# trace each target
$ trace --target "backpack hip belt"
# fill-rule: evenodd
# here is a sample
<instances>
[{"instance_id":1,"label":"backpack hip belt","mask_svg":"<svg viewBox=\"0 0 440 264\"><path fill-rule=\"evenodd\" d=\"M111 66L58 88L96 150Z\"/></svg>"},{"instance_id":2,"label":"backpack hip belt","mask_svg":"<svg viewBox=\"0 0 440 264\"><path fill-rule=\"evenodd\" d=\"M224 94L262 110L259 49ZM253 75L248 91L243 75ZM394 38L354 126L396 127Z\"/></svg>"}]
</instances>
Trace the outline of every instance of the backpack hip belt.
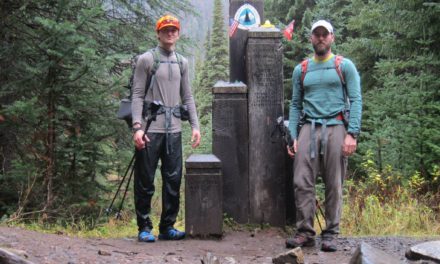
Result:
<instances>
[{"instance_id":1,"label":"backpack hip belt","mask_svg":"<svg viewBox=\"0 0 440 264\"><path fill-rule=\"evenodd\" d=\"M170 133L169 130L171 126L172 119L171 117L172 115L179 119L185 121L189 119L184 118L188 116L188 115L186 106L182 105L177 105L173 107L163 106L165 105L160 105L160 106L155 114L156 116L158 115L165 114L165 123L166 143L166 150L168 155L169 153L169 142L168 138Z\"/></svg>"}]
</instances>

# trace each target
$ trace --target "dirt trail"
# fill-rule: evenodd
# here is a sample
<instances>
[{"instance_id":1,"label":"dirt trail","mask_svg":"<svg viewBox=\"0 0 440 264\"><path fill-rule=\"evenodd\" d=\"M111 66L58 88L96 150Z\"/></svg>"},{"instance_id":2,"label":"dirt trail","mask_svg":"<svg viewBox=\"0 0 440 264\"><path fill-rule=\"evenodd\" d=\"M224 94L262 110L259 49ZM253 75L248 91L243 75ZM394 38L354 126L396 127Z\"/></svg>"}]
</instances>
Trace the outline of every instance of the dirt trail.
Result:
<instances>
[{"instance_id":1,"label":"dirt trail","mask_svg":"<svg viewBox=\"0 0 440 264\"><path fill-rule=\"evenodd\" d=\"M256 232L240 231L227 231L222 240L210 240L188 239L181 241L159 241L147 244L138 242L135 237L116 239L86 239L53 234L45 234L18 228L0 227L0 248L12 248L24 251L28 257L29 261L36 263L64 263L69 264L94 263L201 263L201 259L209 252L220 259L220 263L246 263L272 263L272 258L277 255L286 251L284 244L287 234L278 229L271 228ZM354 250L362 241L393 255L403 263L435 263L427 261L409 261L405 259L404 254L409 247L425 241L435 239L419 239L399 237L378 237L354 238L340 237L339 242L339 251L332 253L324 253L319 250L319 239L316 247L304 249L306 263L320 263L337 264L348 263Z\"/></svg>"}]
</instances>

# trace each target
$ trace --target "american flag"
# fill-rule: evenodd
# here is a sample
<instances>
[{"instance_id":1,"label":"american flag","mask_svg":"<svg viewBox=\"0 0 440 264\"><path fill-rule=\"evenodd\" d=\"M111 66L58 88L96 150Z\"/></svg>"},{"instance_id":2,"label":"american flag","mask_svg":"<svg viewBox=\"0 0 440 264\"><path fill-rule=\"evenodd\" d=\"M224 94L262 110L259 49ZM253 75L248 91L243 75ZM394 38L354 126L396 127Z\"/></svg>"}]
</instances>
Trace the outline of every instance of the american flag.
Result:
<instances>
[{"instance_id":1,"label":"american flag","mask_svg":"<svg viewBox=\"0 0 440 264\"><path fill-rule=\"evenodd\" d=\"M234 35L238 27L239 23L240 22L236 20L231 18L230 20L229 35L230 38Z\"/></svg>"},{"instance_id":2,"label":"american flag","mask_svg":"<svg viewBox=\"0 0 440 264\"><path fill-rule=\"evenodd\" d=\"M292 38L292 37L294 30L294 24L295 20L292 20L292 22L290 22L288 26L284 29L283 34L286 39L291 40Z\"/></svg>"}]
</instances>

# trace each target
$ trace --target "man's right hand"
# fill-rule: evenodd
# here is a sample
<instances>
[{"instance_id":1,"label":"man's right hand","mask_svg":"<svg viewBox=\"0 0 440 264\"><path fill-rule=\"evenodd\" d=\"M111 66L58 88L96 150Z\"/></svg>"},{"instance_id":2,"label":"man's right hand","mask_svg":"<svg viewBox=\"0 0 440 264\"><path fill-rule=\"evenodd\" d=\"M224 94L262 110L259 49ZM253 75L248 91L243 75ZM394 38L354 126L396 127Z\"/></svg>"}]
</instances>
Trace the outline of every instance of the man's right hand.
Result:
<instances>
[{"instance_id":1,"label":"man's right hand","mask_svg":"<svg viewBox=\"0 0 440 264\"><path fill-rule=\"evenodd\" d=\"M287 150L288 154L291 158L294 158L294 156L297 151L297 140L295 139L293 143L293 146L287 146Z\"/></svg>"},{"instance_id":2,"label":"man's right hand","mask_svg":"<svg viewBox=\"0 0 440 264\"><path fill-rule=\"evenodd\" d=\"M146 134L145 135L143 130L139 130L134 133L133 137L136 149L140 150L141 149L145 148L146 143L150 142L150 141Z\"/></svg>"}]
</instances>

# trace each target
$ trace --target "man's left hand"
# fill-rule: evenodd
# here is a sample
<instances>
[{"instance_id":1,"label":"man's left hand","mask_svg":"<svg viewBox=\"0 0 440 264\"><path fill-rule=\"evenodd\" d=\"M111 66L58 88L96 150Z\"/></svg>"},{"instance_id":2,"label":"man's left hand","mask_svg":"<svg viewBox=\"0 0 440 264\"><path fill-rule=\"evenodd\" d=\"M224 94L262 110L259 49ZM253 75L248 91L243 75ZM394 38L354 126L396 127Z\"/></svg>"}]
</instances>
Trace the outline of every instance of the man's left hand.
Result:
<instances>
[{"instance_id":1,"label":"man's left hand","mask_svg":"<svg viewBox=\"0 0 440 264\"><path fill-rule=\"evenodd\" d=\"M196 129L193 129L192 132L191 142L192 144L192 148L196 148L198 147L200 143L201 137L200 131Z\"/></svg>"},{"instance_id":2,"label":"man's left hand","mask_svg":"<svg viewBox=\"0 0 440 264\"><path fill-rule=\"evenodd\" d=\"M342 147L342 151L344 156L349 156L353 154L356 150L357 145L357 141L352 135L348 134L345 137L343 146Z\"/></svg>"}]
</instances>

